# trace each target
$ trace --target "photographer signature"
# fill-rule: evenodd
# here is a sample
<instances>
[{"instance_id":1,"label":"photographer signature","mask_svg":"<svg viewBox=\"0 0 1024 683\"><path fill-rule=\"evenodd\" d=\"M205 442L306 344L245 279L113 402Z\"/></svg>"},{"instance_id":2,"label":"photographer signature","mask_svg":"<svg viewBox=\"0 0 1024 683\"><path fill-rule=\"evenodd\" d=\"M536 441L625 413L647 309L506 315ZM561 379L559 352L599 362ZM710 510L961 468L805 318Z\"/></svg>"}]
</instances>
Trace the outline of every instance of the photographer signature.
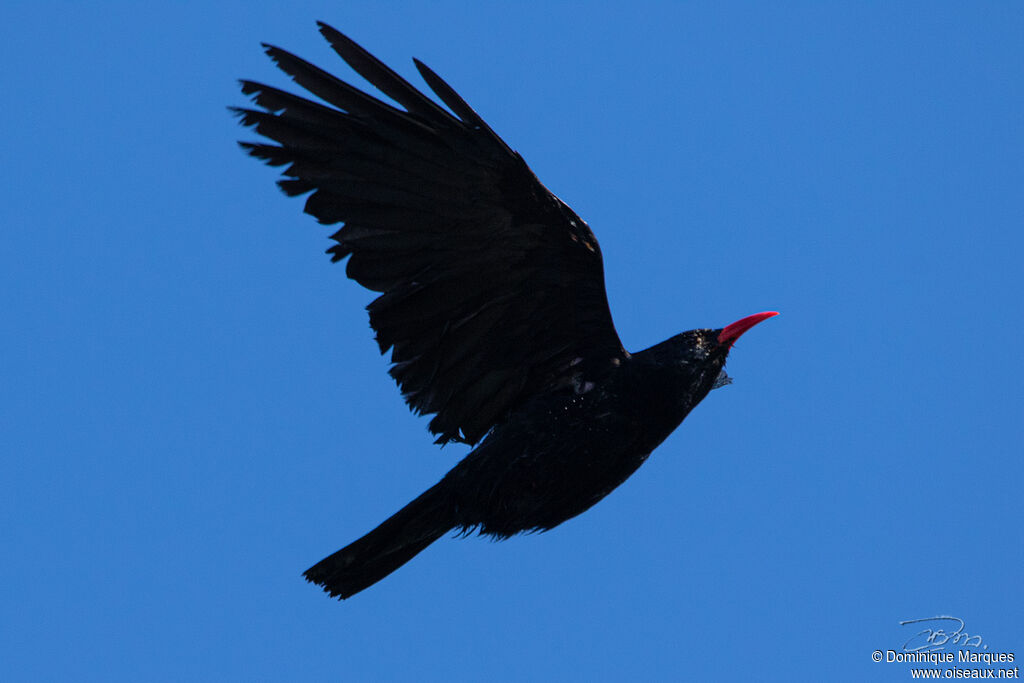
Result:
<instances>
[{"instance_id":1,"label":"photographer signature","mask_svg":"<svg viewBox=\"0 0 1024 683\"><path fill-rule=\"evenodd\" d=\"M986 650L988 645L983 645L981 635L969 635L964 630L964 620L951 616L935 616L935 617L915 619L900 621L900 625L919 624L926 624L930 622L940 622L948 628L955 625L955 630L947 631L936 624L931 627L927 626L912 636L903 646L903 650L909 652L926 652L944 650L947 643L953 646L970 647L979 647Z\"/></svg>"}]
</instances>

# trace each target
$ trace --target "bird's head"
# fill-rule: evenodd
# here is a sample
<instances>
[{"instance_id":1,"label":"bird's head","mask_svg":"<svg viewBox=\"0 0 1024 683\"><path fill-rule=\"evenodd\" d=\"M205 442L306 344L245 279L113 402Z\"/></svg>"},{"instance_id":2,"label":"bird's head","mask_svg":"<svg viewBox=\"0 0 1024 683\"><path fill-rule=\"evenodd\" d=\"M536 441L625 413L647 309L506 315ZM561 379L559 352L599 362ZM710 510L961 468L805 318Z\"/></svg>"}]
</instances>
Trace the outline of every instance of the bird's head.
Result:
<instances>
[{"instance_id":1,"label":"bird's head","mask_svg":"<svg viewBox=\"0 0 1024 683\"><path fill-rule=\"evenodd\" d=\"M646 445L652 449L665 438L710 391L731 381L723 372L728 354L738 338L756 324L778 313L764 312L746 317L720 329L697 329L679 334L632 356L633 378L644 390L637 395L651 396L655 400L644 403L643 408L652 438Z\"/></svg>"},{"instance_id":2,"label":"bird's head","mask_svg":"<svg viewBox=\"0 0 1024 683\"><path fill-rule=\"evenodd\" d=\"M676 368L678 379L690 388L690 395L694 405L698 402L712 389L731 383L731 379L724 372L726 358L738 338L757 324L779 313L768 311L747 316L720 329L697 329L684 332L642 352L647 358L663 368Z\"/></svg>"}]
</instances>

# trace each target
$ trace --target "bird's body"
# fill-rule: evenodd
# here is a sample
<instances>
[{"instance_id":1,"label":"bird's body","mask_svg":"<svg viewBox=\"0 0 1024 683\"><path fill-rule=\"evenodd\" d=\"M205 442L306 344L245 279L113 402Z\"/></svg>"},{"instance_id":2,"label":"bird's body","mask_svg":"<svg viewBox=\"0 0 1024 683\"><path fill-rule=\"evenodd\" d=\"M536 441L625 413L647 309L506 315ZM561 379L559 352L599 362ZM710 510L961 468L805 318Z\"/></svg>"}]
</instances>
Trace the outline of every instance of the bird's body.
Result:
<instances>
[{"instance_id":1,"label":"bird's body","mask_svg":"<svg viewBox=\"0 0 1024 683\"><path fill-rule=\"evenodd\" d=\"M492 429L488 436L438 483L368 535L307 570L307 577L343 597L350 596L394 569L424 547L454 528L504 538L523 532L546 531L589 509L632 475L717 382L728 348L715 342L719 330L698 330L676 337L637 354L604 362L600 367L579 370L568 384L531 398ZM379 570L366 575L366 568Z\"/></svg>"},{"instance_id":2,"label":"bird's body","mask_svg":"<svg viewBox=\"0 0 1024 683\"><path fill-rule=\"evenodd\" d=\"M675 429L692 407L689 377L684 368L673 374L647 361L647 354L640 353L570 385L532 398L494 428L487 438L445 477L458 504L458 526L479 528L482 533L504 538L523 531L548 530L588 509L629 477L644 462L653 449ZM715 372L702 392L706 394L717 376Z\"/></svg>"},{"instance_id":3,"label":"bird's body","mask_svg":"<svg viewBox=\"0 0 1024 683\"><path fill-rule=\"evenodd\" d=\"M321 32L350 65L405 109L392 108L279 48L267 47L268 54L301 85L333 106L327 107L255 82L243 81L243 88L264 110L238 109L244 123L279 144L243 143L249 152L273 165L287 165L281 186L291 196L311 192L305 209L324 223L344 222L330 251L336 261L349 256L347 275L381 294L368 308L382 353L391 350L392 374L414 411L435 414L429 426L441 442L459 440L477 446L441 480L368 534L307 570L306 577L334 596L349 597L386 576L450 530L476 531L499 538L552 528L590 508L629 477L720 380L730 347L744 331L775 313L756 314L720 329L690 330L633 355L623 349L612 324L604 288L600 249L588 225L538 182L524 162L435 74L417 61L424 79L455 115L445 111L343 35L321 23Z\"/></svg>"}]
</instances>

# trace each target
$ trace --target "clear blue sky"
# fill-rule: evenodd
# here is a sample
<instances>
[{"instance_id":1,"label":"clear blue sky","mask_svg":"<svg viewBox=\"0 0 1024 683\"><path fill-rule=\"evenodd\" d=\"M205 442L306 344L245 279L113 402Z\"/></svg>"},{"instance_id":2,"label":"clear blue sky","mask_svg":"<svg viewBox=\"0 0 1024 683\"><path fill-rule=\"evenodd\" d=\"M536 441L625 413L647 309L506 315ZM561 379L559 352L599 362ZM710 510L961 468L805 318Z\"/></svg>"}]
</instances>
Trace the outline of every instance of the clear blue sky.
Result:
<instances>
[{"instance_id":1,"label":"clear blue sky","mask_svg":"<svg viewBox=\"0 0 1024 683\"><path fill-rule=\"evenodd\" d=\"M1024 653L1024 542L1022 509L1024 168L1024 5L1017 3L654 3L534 5L293 3L165 6L14 3L6 5L0 32L0 226L0 546L0 678L6 681L597 680L908 681L909 665L871 662L872 650L898 649L912 633L898 621L946 613L961 617L992 651ZM736 384L712 393L634 477L588 513L546 534L496 542L444 538L386 580L345 603L333 602L300 578L301 570L367 531L443 475L466 449L433 447L425 420L410 415L387 376L362 307L372 299L323 254L329 233L274 188L275 172L242 155L234 140L248 137L224 108L243 103L235 78L289 83L260 52L260 40L279 44L349 78L350 73L315 31L317 18L333 23L412 80L416 55L448 80L594 230L603 247L611 308L626 348L639 349L693 327L716 327L765 308L783 313L745 336L729 361Z\"/></svg>"}]
</instances>

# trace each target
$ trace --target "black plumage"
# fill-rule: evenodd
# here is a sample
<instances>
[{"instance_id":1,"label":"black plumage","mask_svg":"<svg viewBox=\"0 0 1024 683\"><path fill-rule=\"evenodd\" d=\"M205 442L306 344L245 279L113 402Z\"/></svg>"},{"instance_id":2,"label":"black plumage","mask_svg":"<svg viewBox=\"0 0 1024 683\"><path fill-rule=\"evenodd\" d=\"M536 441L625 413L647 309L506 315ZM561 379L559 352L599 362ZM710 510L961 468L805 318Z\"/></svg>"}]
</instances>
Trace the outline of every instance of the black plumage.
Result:
<instances>
[{"instance_id":1,"label":"black plumage","mask_svg":"<svg viewBox=\"0 0 1024 683\"><path fill-rule=\"evenodd\" d=\"M540 183L527 166L447 84L418 60L414 64L448 112L342 34L321 22L319 31L354 70L401 107L378 100L280 48L265 45L267 53L295 82L327 104L320 104L260 83L242 80L242 89L259 108L234 108L243 122L272 143L241 142L250 154L284 170L279 184L289 196L308 194L304 210L325 224L343 224L328 251L335 261L347 258L347 275L380 295L367 307L381 353L391 352L391 373L413 411L433 415L428 426L440 443L456 441L479 445L438 483L370 533L309 569L305 576L334 596L348 597L386 576L450 529L475 530L500 538L524 531L547 530L590 507L626 479L720 379L729 348L739 335L770 314L753 315L723 329L692 330L634 355L624 350L614 329L606 297L600 247L586 223Z\"/></svg>"}]
</instances>

